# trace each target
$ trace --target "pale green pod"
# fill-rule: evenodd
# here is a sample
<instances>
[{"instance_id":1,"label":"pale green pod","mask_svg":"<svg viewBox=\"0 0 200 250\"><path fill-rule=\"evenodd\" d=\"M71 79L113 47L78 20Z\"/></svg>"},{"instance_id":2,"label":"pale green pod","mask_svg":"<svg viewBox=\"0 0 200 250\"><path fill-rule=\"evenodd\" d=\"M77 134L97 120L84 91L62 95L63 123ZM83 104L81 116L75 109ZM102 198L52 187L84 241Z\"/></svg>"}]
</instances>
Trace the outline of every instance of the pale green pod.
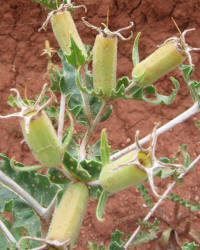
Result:
<instances>
[{"instance_id":1,"label":"pale green pod","mask_svg":"<svg viewBox=\"0 0 200 250\"><path fill-rule=\"evenodd\" d=\"M43 165L47 167L55 167L59 166L62 161L63 157L63 150L61 144L59 143L57 135L55 130L50 120L44 111L42 111L32 118L29 124L29 131L27 132L25 128L25 124L24 119L21 119L20 122L25 140L30 148L31 151L37 160Z\"/></svg>"},{"instance_id":2,"label":"pale green pod","mask_svg":"<svg viewBox=\"0 0 200 250\"><path fill-rule=\"evenodd\" d=\"M129 187L133 185L136 185L143 182L147 177L147 176L146 172L142 170L137 166L133 164L129 165L126 166L126 163L131 162L129 161L133 160L136 155L136 151L132 151L118 159L110 163L103 167L100 176L100 183L104 189L105 190L109 192L114 193ZM143 152L139 152L138 157L139 162L146 168L150 168L152 164L151 165L151 160L149 156L145 153Z\"/></svg>"},{"instance_id":3,"label":"pale green pod","mask_svg":"<svg viewBox=\"0 0 200 250\"><path fill-rule=\"evenodd\" d=\"M76 44L82 52L85 57L87 57L87 53L84 45L78 33L77 29L70 12L68 11L64 11L62 12L58 12L52 16L50 20L52 26L53 32L57 40L60 47L64 53L69 54L71 53L70 48L71 42L70 37L72 36Z\"/></svg>"},{"instance_id":4,"label":"pale green pod","mask_svg":"<svg viewBox=\"0 0 200 250\"><path fill-rule=\"evenodd\" d=\"M116 88L116 81L117 59L117 37L111 37L113 38L105 37L101 36L103 35L97 35L94 46L93 51L93 75L94 87L96 91L98 91L102 90L103 93L105 98L106 98L110 97L111 93L112 90Z\"/></svg>"},{"instance_id":5,"label":"pale green pod","mask_svg":"<svg viewBox=\"0 0 200 250\"><path fill-rule=\"evenodd\" d=\"M84 183L78 182L79 183L71 184L63 195L60 202L58 207L55 210L49 229L47 236L47 240L55 240L59 242L64 242L68 240L70 241L70 245L69 250L75 247L76 242L82 222L87 207L89 196L89 192L87 187Z\"/></svg>"},{"instance_id":6,"label":"pale green pod","mask_svg":"<svg viewBox=\"0 0 200 250\"><path fill-rule=\"evenodd\" d=\"M141 86L145 86L150 84L154 82L160 78L161 77L168 73L181 64L187 57L187 56L184 50L180 48L180 46L177 40L169 40L169 41L159 48L149 56L145 59L135 66L132 72L133 79L135 79L137 83L137 85ZM138 82L138 80L143 74L143 76Z\"/></svg>"}]
</instances>

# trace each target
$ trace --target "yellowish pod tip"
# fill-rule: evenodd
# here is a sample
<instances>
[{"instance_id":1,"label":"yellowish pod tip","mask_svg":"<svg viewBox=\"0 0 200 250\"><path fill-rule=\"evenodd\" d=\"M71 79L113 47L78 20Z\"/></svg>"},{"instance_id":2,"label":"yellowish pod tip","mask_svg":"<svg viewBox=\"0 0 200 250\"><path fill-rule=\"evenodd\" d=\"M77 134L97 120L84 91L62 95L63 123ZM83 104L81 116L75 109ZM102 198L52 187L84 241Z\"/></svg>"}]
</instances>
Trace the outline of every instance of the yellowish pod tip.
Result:
<instances>
[{"instance_id":1,"label":"yellowish pod tip","mask_svg":"<svg viewBox=\"0 0 200 250\"><path fill-rule=\"evenodd\" d=\"M78 182L78 183L72 184L69 187L65 192L62 197L59 206L55 210L49 229L47 236L47 240L55 240L59 242L64 242L69 240L70 242L69 250L75 247L76 242L82 222L87 207L89 196L88 187L84 183Z\"/></svg>"},{"instance_id":2,"label":"yellowish pod tip","mask_svg":"<svg viewBox=\"0 0 200 250\"><path fill-rule=\"evenodd\" d=\"M56 132L50 120L44 111L42 111L32 118L29 124L29 128L28 132L25 128L25 123L24 119L21 119L20 122L25 140L30 148L31 151L37 160L42 164L47 167L55 167L59 166L62 161L63 155L63 151L62 147L59 142L58 139Z\"/></svg>"},{"instance_id":3,"label":"yellowish pod tip","mask_svg":"<svg viewBox=\"0 0 200 250\"><path fill-rule=\"evenodd\" d=\"M70 38L70 36L72 36L76 44L82 52L85 57L87 57L87 53L84 45L78 33L77 29L70 12L68 11L61 11L63 12L58 12L53 15L52 16L50 19L53 31L54 34L57 40L60 47L64 53L69 54L71 53L70 48L71 43Z\"/></svg>"},{"instance_id":4,"label":"yellowish pod tip","mask_svg":"<svg viewBox=\"0 0 200 250\"><path fill-rule=\"evenodd\" d=\"M177 39L172 39L163 44L164 45L159 48L149 56L145 59L135 66L132 72L133 79L135 79L137 83L137 85L141 86L145 86L150 84L154 82L158 79L171 71L182 63L187 57L187 55L183 49L181 49L180 45ZM137 79L142 78L139 80Z\"/></svg>"},{"instance_id":5,"label":"yellowish pod tip","mask_svg":"<svg viewBox=\"0 0 200 250\"><path fill-rule=\"evenodd\" d=\"M117 58L117 37L104 37L101 35L97 35L94 46L93 51L93 73L94 87L96 91L98 91L102 90L104 97L108 97L111 95L111 91L116 88L116 80Z\"/></svg>"},{"instance_id":6,"label":"yellowish pod tip","mask_svg":"<svg viewBox=\"0 0 200 250\"><path fill-rule=\"evenodd\" d=\"M134 164L128 164L128 162L132 161L136 156L136 151L132 151L103 167L100 176L100 183L104 189L105 190L109 192L114 193L129 187L133 185L136 185L143 182L147 177L147 176L146 172L139 169L139 167ZM152 166L152 162L150 158L147 154L143 152L139 152L137 157L138 160L144 167L149 168Z\"/></svg>"}]
</instances>

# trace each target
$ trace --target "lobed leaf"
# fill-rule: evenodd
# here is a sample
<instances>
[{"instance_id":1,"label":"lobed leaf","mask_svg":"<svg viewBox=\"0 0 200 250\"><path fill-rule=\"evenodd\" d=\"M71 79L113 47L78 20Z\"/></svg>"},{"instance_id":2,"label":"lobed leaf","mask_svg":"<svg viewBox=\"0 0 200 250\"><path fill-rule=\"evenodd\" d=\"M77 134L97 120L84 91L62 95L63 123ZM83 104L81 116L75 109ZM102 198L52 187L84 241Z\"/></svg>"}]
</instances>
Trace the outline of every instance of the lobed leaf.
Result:
<instances>
[{"instance_id":1,"label":"lobed leaf","mask_svg":"<svg viewBox=\"0 0 200 250\"><path fill-rule=\"evenodd\" d=\"M82 52L76 44L72 36L70 36L71 46L70 44L71 53L68 55L66 54L67 61L74 67L77 68L85 64L86 63L86 59L83 54Z\"/></svg>"},{"instance_id":2,"label":"lobed leaf","mask_svg":"<svg viewBox=\"0 0 200 250\"><path fill-rule=\"evenodd\" d=\"M63 162L63 164L68 171L74 176L80 180L85 181L91 181L97 179L100 173L102 164L101 163L94 160L89 160L91 161L84 160L80 162L69 154L68 152L65 152Z\"/></svg>"},{"instance_id":3,"label":"lobed leaf","mask_svg":"<svg viewBox=\"0 0 200 250\"><path fill-rule=\"evenodd\" d=\"M151 85L147 86L143 88L138 86L133 86L131 90L130 90L128 94L127 95L125 89L126 91L127 84L129 84L132 82L126 77L124 77L120 79L119 78L116 90L113 90L110 98L114 99L118 98L129 99L134 99L142 101L145 101L149 103L156 104L169 104L173 102L179 88L179 83L176 79L172 77L170 78L173 84L174 84L174 88L169 96L159 94L156 89L155 86ZM150 95L154 97L152 98L148 98L145 96Z\"/></svg>"},{"instance_id":4,"label":"lobed leaf","mask_svg":"<svg viewBox=\"0 0 200 250\"><path fill-rule=\"evenodd\" d=\"M16 171L11 167L9 158L3 154L0 153L0 157L4 160L1 167L1 170L11 178L25 190L41 204L41 206L47 207L55 195L57 191L58 187L50 182L46 176L42 175L37 172L34 171L30 172L26 172ZM24 165L20 163L22 167Z\"/></svg>"}]
</instances>

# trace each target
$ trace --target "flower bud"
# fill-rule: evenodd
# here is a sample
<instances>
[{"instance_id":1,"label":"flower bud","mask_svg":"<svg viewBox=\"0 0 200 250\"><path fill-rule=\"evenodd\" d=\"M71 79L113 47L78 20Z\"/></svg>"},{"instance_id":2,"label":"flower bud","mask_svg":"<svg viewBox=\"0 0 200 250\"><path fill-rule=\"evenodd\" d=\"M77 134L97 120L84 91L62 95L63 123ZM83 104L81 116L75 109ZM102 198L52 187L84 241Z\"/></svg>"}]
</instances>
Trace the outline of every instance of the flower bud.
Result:
<instances>
[{"instance_id":1,"label":"flower bud","mask_svg":"<svg viewBox=\"0 0 200 250\"><path fill-rule=\"evenodd\" d=\"M117 57L117 37L104 37L101 35L97 35L94 46L93 51L93 73L94 87L96 91L98 91L102 90L104 97L109 97L111 94L112 89L115 89L116 85L116 79Z\"/></svg>"},{"instance_id":2,"label":"flower bud","mask_svg":"<svg viewBox=\"0 0 200 250\"><path fill-rule=\"evenodd\" d=\"M180 48L178 40L173 39L168 41L162 46L152 53L152 54L135 66L132 72L133 79L136 81L138 86L144 86L149 85L154 82L158 79L166 74L171 71L182 63L187 57L187 56L183 49Z\"/></svg>"},{"instance_id":3,"label":"flower bud","mask_svg":"<svg viewBox=\"0 0 200 250\"><path fill-rule=\"evenodd\" d=\"M24 119L20 119L20 122L25 140L30 148L31 151L37 160L42 164L47 167L57 167L62 161L63 155L63 151L62 147L59 142L58 139L56 132L50 120L44 111L42 111L32 118L29 124L29 128L28 132L25 128L25 123Z\"/></svg>"},{"instance_id":4,"label":"flower bud","mask_svg":"<svg viewBox=\"0 0 200 250\"><path fill-rule=\"evenodd\" d=\"M68 240L70 241L70 249L74 248L82 222L87 207L89 196L88 187L83 183L79 182L70 185L63 195L60 202L58 207L55 210L49 229L47 236L47 240L55 240L59 242L64 242Z\"/></svg>"},{"instance_id":5,"label":"flower bud","mask_svg":"<svg viewBox=\"0 0 200 250\"><path fill-rule=\"evenodd\" d=\"M76 44L82 52L85 57L87 57L87 53L84 45L79 35L76 27L70 12L68 11L61 11L63 12L58 12L53 15L52 16L50 20L54 34L63 52L67 54L70 54L70 44L71 46L70 36L72 36Z\"/></svg>"},{"instance_id":6,"label":"flower bud","mask_svg":"<svg viewBox=\"0 0 200 250\"><path fill-rule=\"evenodd\" d=\"M100 176L100 183L104 189L105 190L109 192L114 193L124 189L133 185L136 185L143 182L147 177L147 176L146 172L140 169L137 165L133 163L128 163L131 161L136 158L136 151L131 151L120 158L110 163L103 167ZM151 166L151 160L149 156L145 153L143 152L139 152L137 158L137 160L142 166L146 168L150 168Z\"/></svg>"}]
</instances>

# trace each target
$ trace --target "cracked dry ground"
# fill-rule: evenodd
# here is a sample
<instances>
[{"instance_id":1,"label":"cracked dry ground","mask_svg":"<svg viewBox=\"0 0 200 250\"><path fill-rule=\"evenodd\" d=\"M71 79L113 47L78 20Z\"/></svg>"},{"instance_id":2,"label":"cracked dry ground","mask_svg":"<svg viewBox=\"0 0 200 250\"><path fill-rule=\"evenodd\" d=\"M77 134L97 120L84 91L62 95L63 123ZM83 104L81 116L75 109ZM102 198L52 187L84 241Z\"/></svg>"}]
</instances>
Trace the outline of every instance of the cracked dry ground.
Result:
<instances>
[{"instance_id":1,"label":"cracked dry ground","mask_svg":"<svg viewBox=\"0 0 200 250\"><path fill-rule=\"evenodd\" d=\"M7 100L10 88L18 88L23 95L25 84L28 89L28 94L31 98L40 91L42 85L45 81L44 76L46 69L46 59L40 55L44 47L44 42L47 38L53 48L58 48L50 27L44 32L38 33L38 29L47 16L45 10L37 4L27 0L13 0L5 1L1 0L1 13L0 29L0 114L5 114L13 112L13 108L8 107ZM145 57L155 50L157 45L161 44L168 37L178 35L176 30L170 19L173 15L181 30L193 27L197 28L195 32L191 32L187 36L188 43L195 47L200 47L200 31L199 27L200 21L200 2L196 0L192 1L180 0L175 1L151 0L124 0L120 1L116 0L83 0L77 2L86 4L89 12L85 14L79 9L74 16L82 38L86 44L93 44L96 33L84 26L80 20L80 16L85 15L90 22L98 26L105 21L108 5L110 9L109 25L111 29L115 30L128 25L130 21L135 21L134 38L138 31L142 32L139 45L141 59ZM160 122L161 126L191 106L192 101L188 91L179 71L177 70L170 74L179 79L181 87L173 104L157 106L132 100L126 101L121 100L115 101L113 115L97 129L96 140L102 128L106 126L110 144L113 150L123 148L133 142L136 130L140 130L140 137L147 135L152 129L155 122ZM144 217L148 211L143 200L136 189L132 187L109 198L104 223L96 222L95 213L96 201L90 201L87 213L81 230L77 250L87 249L87 240L108 243L111 233L116 227L127 235L135 230L137 220ZM180 157L179 149L181 144L187 144L192 160L200 153L199 143L200 133L195 125L195 121L200 119L200 115L198 114L159 137L157 147L157 156ZM0 132L1 136L0 151L10 157L15 156L16 160L28 164L33 164L34 160L25 144L21 144L22 134L16 119L0 120ZM169 224L179 232L183 233L187 221L193 222L191 227L199 231L198 227L200 220L200 212L190 213L188 209L181 208L180 212L184 219L178 225L174 221L174 204L169 201L165 201L154 215L161 221L161 228L165 229ZM185 178L182 185L177 187L173 192L177 193L185 199L200 202L199 183L200 176L199 163ZM131 60L132 41L125 42L119 41L118 64L118 77L125 75L131 76L132 65ZM161 93L169 94L172 87L168 76L155 83ZM193 61L195 68L194 79L200 79L200 57L199 53L193 53ZM135 248L138 249L154 249L157 241ZM161 192L166 188L168 181L155 181ZM182 234L181 241L190 240L187 235ZM54 58L55 62L59 62L58 58Z\"/></svg>"}]
</instances>

